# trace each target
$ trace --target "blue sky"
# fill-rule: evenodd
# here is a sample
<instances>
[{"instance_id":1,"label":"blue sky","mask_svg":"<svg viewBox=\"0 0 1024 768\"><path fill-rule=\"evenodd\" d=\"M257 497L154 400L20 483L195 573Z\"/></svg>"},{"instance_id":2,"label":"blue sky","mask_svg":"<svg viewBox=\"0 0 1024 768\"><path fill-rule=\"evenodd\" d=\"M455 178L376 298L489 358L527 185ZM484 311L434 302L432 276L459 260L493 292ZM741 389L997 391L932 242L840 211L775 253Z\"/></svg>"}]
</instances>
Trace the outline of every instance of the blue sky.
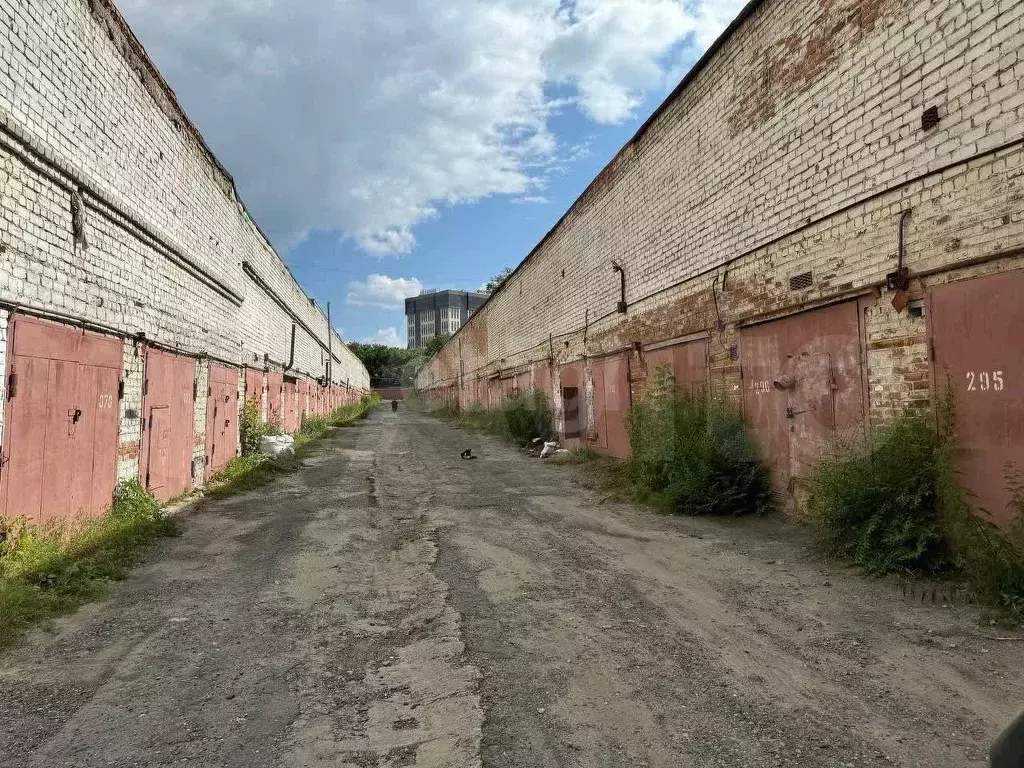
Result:
<instances>
[{"instance_id":1,"label":"blue sky","mask_svg":"<svg viewBox=\"0 0 1024 768\"><path fill-rule=\"evenodd\" d=\"M423 223L416 230L417 246L409 255L379 256L366 253L340 231L316 232L283 255L306 290L320 302L332 302L332 318L348 340L362 341L393 327L401 340L405 342L404 309L348 305L346 301L349 282L365 280L367 275L377 273L393 277L420 279L425 288L452 288L475 290L504 267L518 265L634 132L659 101L652 97L638 116L613 126L597 126L585 120L574 108L553 122L556 135L569 143L587 142L587 153L566 164L564 172L552 177L543 195L547 202L513 202L509 196L495 196L477 202L446 207L437 218Z\"/></svg>"},{"instance_id":2,"label":"blue sky","mask_svg":"<svg viewBox=\"0 0 1024 768\"><path fill-rule=\"evenodd\" d=\"M403 298L425 288L476 288L504 267L517 265L738 12L743 0L300 0L118 0L119 6L220 161L229 169L246 204L306 289L318 301L332 304L332 317L346 339L404 344Z\"/></svg>"}]
</instances>

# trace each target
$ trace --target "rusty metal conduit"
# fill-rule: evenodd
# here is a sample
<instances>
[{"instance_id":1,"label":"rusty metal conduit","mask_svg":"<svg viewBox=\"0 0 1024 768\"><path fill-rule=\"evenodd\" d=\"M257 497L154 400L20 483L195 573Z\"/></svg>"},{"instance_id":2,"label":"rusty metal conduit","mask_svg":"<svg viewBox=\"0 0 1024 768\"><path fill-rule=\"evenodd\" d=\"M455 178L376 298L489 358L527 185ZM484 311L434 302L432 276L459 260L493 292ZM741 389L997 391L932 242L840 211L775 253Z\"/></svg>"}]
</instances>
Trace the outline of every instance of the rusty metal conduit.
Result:
<instances>
[{"instance_id":1,"label":"rusty metal conduit","mask_svg":"<svg viewBox=\"0 0 1024 768\"><path fill-rule=\"evenodd\" d=\"M290 350L290 354L289 361L286 366L283 367L283 371L287 371L291 370L294 364L295 354L296 324L292 323L291 329Z\"/></svg>"},{"instance_id":2,"label":"rusty metal conduit","mask_svg":"<svg viewBox=\"0 0 1024 768\"><path fill-rule=\"evenodd\" d=\"M320 338L276 293L259 274L250 262L243 260L242 265L243 272L259 286L273 301L323 349L328 352L332 360L334 359L330 343L333 331L328 322L328 344L324 343Z\"/></svg>"}]
</instances>

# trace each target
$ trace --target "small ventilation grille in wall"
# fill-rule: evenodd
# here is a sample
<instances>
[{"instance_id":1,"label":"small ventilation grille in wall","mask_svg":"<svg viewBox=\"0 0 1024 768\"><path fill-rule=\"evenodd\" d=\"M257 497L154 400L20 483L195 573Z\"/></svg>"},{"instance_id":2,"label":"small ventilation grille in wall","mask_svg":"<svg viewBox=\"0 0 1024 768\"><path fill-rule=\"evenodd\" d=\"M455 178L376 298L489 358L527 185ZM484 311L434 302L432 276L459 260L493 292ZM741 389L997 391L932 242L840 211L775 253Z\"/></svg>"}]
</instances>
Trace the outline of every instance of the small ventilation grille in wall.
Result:
<instances>
[{"instance_id":1,"label":"small ventilation grille in wall","mask_svg":"<svg viewBox=\"0 0 1024 768\"><path fill-rule=\"evenodd\" d=\"M791 277L789 279L789 285L791 291L803 290L811 287L813 283L812 272L808 271Z\"/></svg>"},{"instance_id":2,"label":"small ventilation grille in wall","mask_svg":"<svg viewBox=\"0 0 1024 768\"><path fill-rule=\"evenodd\" d=\"M921 121L921 125L923 130L927 131L935 127L940 122L940 118L937 106L931 106L923 111Z\"/></svg>"}]
</instances>

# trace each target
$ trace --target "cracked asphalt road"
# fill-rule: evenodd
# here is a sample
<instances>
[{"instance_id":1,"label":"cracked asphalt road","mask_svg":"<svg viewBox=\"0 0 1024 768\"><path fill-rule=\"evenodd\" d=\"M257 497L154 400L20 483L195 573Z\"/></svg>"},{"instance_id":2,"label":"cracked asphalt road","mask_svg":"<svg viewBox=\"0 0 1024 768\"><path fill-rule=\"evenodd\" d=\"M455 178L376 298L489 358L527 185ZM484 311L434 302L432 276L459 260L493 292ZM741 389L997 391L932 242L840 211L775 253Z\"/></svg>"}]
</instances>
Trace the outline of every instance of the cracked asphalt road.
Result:
<instances>
[{"instance_id":1,"label":"cracked asphalt road","mask_svg":"<svg viewBox=\"0 0 1024 768\"><path fill-rule=\"evenodd\" d=\"M1024 636L980 627L973 606L944 606L904 596L891 581L871 581L817 557L797 529L778 521L672 519L603 498L582 468L551 465L404 408L396 416L385 410L326 439L302 470L267 488L183 514L184 536L164 543L105 602L86 608L0 660L0 762L5 766L477 766L526 768L620 766L858 766L983 767L988 743L1024 704ZM458 458L466 446L482 457L475 462Z\"/></svg>"}]
</instances>

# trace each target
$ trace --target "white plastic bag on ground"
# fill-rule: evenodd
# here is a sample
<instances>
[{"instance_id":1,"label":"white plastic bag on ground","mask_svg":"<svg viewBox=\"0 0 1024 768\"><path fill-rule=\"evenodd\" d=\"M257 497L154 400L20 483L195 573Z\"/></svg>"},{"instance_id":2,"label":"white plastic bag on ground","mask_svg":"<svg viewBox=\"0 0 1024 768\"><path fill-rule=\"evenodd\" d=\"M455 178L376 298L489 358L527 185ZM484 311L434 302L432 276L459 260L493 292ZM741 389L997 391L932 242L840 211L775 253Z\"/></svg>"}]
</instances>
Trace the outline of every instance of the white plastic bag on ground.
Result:
<instances>
[{"instance_id":1,"label":"white plastic bag on ground","mask_svg":"<svg viewBox=\"0 0 1024 768\"><path fill-rule=\"evenodd\" d=\"M294 455L294 439L289 435L269 435L262 438L259 449L262 454L272 458Z\"/></svg>"},{"instance_id":2,"label":"white plastic bag on ground","mask_svg":"<svg viewBox=\"0 0 1024 768\"><path fill-rule=\"evenodd\" d=\"M546 458L554 453L558 448L559 444L556 442L545 442L542 450L540 454L540 458Z\"/></svg>"}]
</instances>

